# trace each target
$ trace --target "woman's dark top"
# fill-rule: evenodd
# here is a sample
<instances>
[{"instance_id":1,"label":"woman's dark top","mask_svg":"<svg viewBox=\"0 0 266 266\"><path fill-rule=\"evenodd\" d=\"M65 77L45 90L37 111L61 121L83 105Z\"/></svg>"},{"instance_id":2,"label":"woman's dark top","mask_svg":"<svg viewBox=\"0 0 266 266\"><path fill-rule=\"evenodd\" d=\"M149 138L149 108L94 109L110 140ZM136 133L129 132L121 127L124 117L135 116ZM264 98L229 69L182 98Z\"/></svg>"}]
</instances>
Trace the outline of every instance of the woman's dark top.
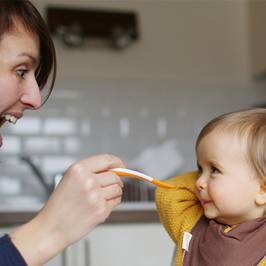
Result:
<instances>
[{"instance_id":1,"label":"woman's dark top","mask_svg":"<svg viewBox=\"0 0 266 266\"><path fill-rule=\"evenodd\" d=\"M17 249L13 244L11 241L10 237L6 234L0 238L0 265L3 266L27 266L27 265L21 255Z\"/></svg>"}]
</instances>

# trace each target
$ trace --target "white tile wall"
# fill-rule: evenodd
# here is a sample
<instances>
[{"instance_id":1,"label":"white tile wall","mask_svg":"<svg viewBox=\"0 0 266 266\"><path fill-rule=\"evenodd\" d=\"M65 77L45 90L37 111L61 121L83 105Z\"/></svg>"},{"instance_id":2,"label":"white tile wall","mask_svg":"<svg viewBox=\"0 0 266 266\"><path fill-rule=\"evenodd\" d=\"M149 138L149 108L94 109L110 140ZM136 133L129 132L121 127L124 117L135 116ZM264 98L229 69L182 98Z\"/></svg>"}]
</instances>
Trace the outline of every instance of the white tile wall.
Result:
<instances>
[{"instance_id":1,"label":"white tile wall","mask_svg":"<svg viewBox=\"0 0 266 266\"><path fill-rule=\"evenodd\" d=\"M266 101L266 92L264 83L248 85L206 85L145 82L137 81L128 82L122 81L116 82L93 81L89 82L78 80L57 80L56 88L48 102L39 111L26 111L22 120L15 125L5 124L1 130L4 140L4 145L0 151L0 157L8 161L10 157L24 153L34 156L39 162L41 168L45 175L52 176L56 173L65 170L73 163L79 159L101 153L111 153L119 156L128 163L148 147L159 144L168 139L178 139L179 149L185 163L181 171L195 170L195 164L194 145L198 134L202 127L213 118L226 112L250 107L255 104Z\"/></svg>"}]
</instances>

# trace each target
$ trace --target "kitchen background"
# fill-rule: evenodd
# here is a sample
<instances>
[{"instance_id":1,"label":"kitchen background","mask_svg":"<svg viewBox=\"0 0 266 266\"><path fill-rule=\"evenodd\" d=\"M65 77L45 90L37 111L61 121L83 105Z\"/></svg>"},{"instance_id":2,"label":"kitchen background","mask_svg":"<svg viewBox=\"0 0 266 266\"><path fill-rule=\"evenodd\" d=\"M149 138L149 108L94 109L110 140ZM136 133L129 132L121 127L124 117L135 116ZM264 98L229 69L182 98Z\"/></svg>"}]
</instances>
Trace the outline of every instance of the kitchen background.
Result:
<instances>
[{"instance_id":1,"label":"kitchen background","mask_svg":"<svg viewBox=\"0 0 266 266\"><path fill-rule=\"evenodd\" d=\"M58 37L54 37L58 58L58 76L54 91L46 104L38 111L26 111L24 117L15 126L6 124L1 130L5 144L0 151L1 160L0 199L2 204L44 202L47 195L27 163L19 158L23 155L30 155L31 159L42 172L47 183L51 185L56 174L62 173L73 163L80 159L101 153L111 153L120 157L127 163L129 168L138 170L159 179L165 179L184 172L197 169L194 147L197 136L204 125L218 115L235 110L257 106L266 106L266 82L264 78L266 67L266 1L149 1L122 0L118 1L74 1L52 1L36 0L35 3L44 15L48 6L78 7L137 12L140 37L124 50L117 50L107 45L92 44L76 47L66 47ZM132 199L127 192L123 201L153 201L150 193ZM134 180L134 185L144 187L148 191L153 190L152 186L143 185L144 181ZM134 265L154 265L141 262ZM126 184L132 182L127 179L123 179ZM11 167L17 163L20 167Z\"/></svg>"},{"instance_id":2,"label":"kitchen background","mask_svg":"<svg viewBox=\"0 0 266 266\"><path fill-rule=\"evenodd\" d=\"M22 119L15 125L5 125L2 130L4 145L0 151L2 163L1 176L3 201L14 201L14 197L5 197L9 194L31 193L29 187L33 181L36 187L39 183L26 162L19 159L28 154L33 162L42 172L46 182L52 185L54 176L58 173L62 173L73 163L80 159L100 153L111 153L121 157L127 163L129 168L141 171L158 179L165 179L186 171L194 170L196 163L194 148L196 137L204 125L214 117L226 112L264 104L265 94L265 83L263 78L266 68L266 4L262 1L97 1L71 1L51 1L37 0L35 3L46 19L48 7L71 7L102 10L135 12L137 18L139 38L123 50L118 50L108 45L88 41L86 45L75 47L66 47L58 37L54 37L58 58L58 76L55 88L48 102L39 111L27 111ZM41 187L32 190L36 197L19 199L20 203L29 200L42 201L46 199ZM11 175L19 175L26 185L17 180L6 178ZM144 200L152 200L153 191L148 196L144 194ZM20 163L21 168L9 166L14 164ZM124 200L131 198L125 194ZM28 175L33 175L29 182ZM134 179L134 184L140 185Z\"/></svg>"}]
</instances>

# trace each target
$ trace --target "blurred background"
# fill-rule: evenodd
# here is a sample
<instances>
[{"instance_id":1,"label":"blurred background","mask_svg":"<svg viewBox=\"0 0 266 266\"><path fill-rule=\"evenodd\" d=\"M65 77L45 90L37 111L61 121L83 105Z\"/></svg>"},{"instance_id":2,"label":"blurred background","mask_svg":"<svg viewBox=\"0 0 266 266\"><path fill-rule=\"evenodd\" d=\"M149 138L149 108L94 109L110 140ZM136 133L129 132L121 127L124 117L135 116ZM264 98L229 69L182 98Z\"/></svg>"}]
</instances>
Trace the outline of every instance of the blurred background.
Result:
<instances>
[{"instance_id":1,"label":"blurred background","mask_svg":"<svg viewBox=\"0 0 266 266\"><path fill-rule=\"evenodd\" d=\"M47 103L38 111L26 112L22 120L18 121L16 125L5 125L1 130L5 144L0 151L2 165L0 171L0 199L2 204L26 203L30 202L41 203L45 202L47 190L38 178L27 160L21 160L21 156L30 156L30 160L40 171L45 184L52 186L56 175L63 174L70 165L80 159L101 153L111 153L120 157L125 161L130 169L134 169L161 180L196 169L196 160L194 148L196 139L203 126L215 117L224 113L236 110L258 106L266 107L266 1L172 1L162 0L154 1L112 0L104 1L36 0L34 2L48 22L47 8L62 8L111 12L134 13L138 38L130 40L129 45L123 48L114 47L110 36L86 36L76 44L66 43L62 37L65 32L56 31L53 35L57 51L58 63L58 76L53 93ZM153 199L154 187L142 181L123 178L125 186L122 209L142 209L155 210ZM150 256L131 265L170 265L171 258L167 256L169 262L165 262L165 256L153 260ZM68 25L74 35L74 41L81 28L78 21ZM96 262L92 262L92 266L103 265ZM95 19L95 25L102 21ZM111 265L120 265L118 261Z\"/></svg>"}]
</instances>

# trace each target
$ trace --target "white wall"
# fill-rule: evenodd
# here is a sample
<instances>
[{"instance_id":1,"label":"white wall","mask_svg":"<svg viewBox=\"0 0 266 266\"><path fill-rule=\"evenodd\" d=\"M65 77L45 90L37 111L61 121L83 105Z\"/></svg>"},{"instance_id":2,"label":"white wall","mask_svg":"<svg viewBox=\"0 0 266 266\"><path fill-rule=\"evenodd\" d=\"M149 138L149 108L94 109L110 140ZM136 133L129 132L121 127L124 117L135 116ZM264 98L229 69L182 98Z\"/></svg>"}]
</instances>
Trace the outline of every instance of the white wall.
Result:
<instances>
[{"instance_id":1,"label":"white wall","mask_svg":"<svg viewBox=\"0 0 266 266\"><path fill-rule=\"evenodd\" d=\"M260 74L265 74L266 54L266 34L265 36L266 31L263 25L266 25L266 1L250 1L249 6L250 11L249 18L250 22L249 31L250 40L251 54L251 67L254 77L262 75Z\"/></svg>"},{"instance_id":2,"label":"white wall","mask_svg":"<svg viewBox=\"0 0 266 266\"><path fill-rule=\"evenodd\" d=\"M137 80L159 80L209 82L249 82L254 73L258 74L265 70L266 63L263 64L261 58L265 58L260 47L265 43L256 39L262 39L261 35L266 36L262 22L266 12L263 1L258 7L257 1L251 5L246 1L136 1L132 0L108 1L87 1L35 0L44 15L46 6L71 6L89 8L106 8L136 11L139 16L140 39L126 50L120 52L110 49L90 47L82 47L75 49L66 48L56 41L59 61L59 77L90 79ZM258 22L261 29L257 34Z\"/></svg>"}]
</instances>

